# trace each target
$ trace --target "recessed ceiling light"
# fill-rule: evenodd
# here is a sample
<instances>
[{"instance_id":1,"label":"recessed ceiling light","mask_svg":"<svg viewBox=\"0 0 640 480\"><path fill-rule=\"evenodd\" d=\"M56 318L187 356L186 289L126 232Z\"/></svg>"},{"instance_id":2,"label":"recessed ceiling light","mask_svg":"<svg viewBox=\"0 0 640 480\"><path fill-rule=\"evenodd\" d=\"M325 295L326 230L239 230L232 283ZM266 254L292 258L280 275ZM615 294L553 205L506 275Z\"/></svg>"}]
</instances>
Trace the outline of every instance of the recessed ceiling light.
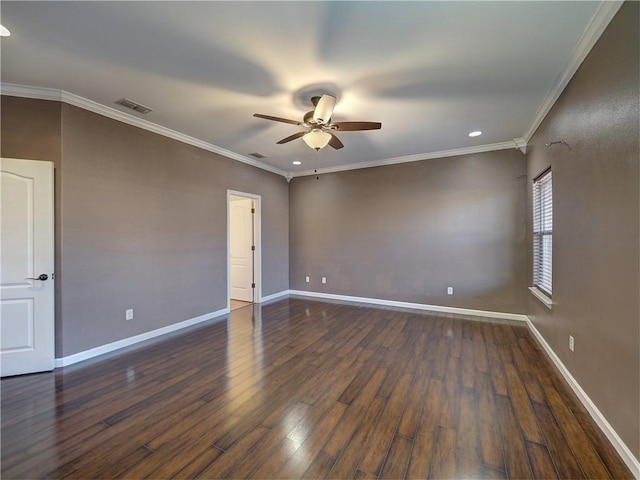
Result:
<instances>
[{"instance_id":1,"label":"recessed ceiling light","mask_svg":"<svg viewBox=\"0 0 640 480\"><path fill-rule=\"evenodd\" d=\"M11 35L10 31L5 27L2 25L0 25L0 36L3 37L7 37Z\"/></svg>"},{"instance_id":2,"label":"recessed ceiling light","mask_svg":"<svg viewBox=\"0 0 640 480\"><path fill-rule=\"evenodd\" d=\"M474 137L479 136L483 133L480 131L473 131L468 134L469 137Z\"/></svg>"},{"instance_id":3,"label":"recessed ceiling light","mask_svg":"<svg viewBox=\"0 0 640 480\"><path fill-rule=\"evenodd\" d=\"M301 161L296 160L296 161L291 162L294 164L292 165L301 165Z\"/></svg>"}]
</instances>

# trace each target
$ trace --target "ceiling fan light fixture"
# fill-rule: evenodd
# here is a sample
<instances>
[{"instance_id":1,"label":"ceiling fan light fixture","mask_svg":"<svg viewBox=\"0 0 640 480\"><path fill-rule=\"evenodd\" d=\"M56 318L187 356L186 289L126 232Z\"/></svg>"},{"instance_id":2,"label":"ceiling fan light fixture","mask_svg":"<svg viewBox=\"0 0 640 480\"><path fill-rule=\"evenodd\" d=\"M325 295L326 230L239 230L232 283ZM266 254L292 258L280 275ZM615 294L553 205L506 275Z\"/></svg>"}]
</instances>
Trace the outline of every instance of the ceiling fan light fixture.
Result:
<instances>
[{"instance_id":1,"label":"ceiling fan light fixture","mask_svg":"<svg viewBox=\"0 0 640 480\"><path fill-rule=\"evenodd\" d=\"M331 134L325 132L320 129L314 129L309 132L305 134L302 138L307 145L311 148L315 150L319 150L325 147L329 142L331 138Z\"/></svg>"},{"instance_id":2,"label":"ceiling fan light fixture","mask_svg":"<svg viewBox=\"0 0 640 480\"><path fill-rule=\"evenodd\" d=\"M323 94L317 104L314 110L313 117L314 121L318 124L326 124L330 121L336 101L336 98L332 96L327 94Z\"/></svg>"}]
</instances>

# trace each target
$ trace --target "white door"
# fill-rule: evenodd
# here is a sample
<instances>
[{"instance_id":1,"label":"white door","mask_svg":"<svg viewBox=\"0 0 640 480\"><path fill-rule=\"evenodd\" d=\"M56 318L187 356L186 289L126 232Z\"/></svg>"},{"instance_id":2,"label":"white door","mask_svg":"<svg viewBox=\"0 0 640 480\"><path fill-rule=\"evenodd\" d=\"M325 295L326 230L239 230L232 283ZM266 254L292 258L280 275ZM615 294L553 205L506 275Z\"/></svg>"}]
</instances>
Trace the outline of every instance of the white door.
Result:
<instances>
[{"instance_id":1,"label":"white door","mask_svg":"<svg viewBox=\"0 0 640 480\"><path fill-rule=\"evenodd\" d=\"M254 280L253 269L253 254L252 250L253 240L253 201L249 198L231 196L230 201L230 262L231 298L236 300L253 301L253 294L252 284Z\"/></svg>"},{"instance_id":2,"label":"white door","mask_svg":"<svg viewBox=\"0 0 640 480\"><path fill-rule=\"evenodd\" d=\"M1 158L0 163L0 369L2 376L47 371L54 369L54 225L53 162L10 159Z\"/></svg>"}]
</instances>

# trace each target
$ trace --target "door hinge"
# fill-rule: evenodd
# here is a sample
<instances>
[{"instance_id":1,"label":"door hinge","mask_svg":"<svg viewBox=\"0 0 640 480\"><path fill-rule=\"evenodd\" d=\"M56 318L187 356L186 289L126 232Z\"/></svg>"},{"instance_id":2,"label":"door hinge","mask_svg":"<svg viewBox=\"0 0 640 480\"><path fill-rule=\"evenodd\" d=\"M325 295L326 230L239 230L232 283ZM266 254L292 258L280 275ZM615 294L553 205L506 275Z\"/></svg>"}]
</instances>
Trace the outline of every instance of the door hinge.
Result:
<instances>
[{"instance_id":1,"label":"door hinge","mask_svg":"<svg viewBox=\"0 0 640 480\"><path fill-rule=\"evenodd\" d=\"M255 214L255 208L252 208L251 211L252 214Z\"/></svg>"},{"instance_id":2,"label":"door hinge","mask_svg":"<svg viewBox=\"0 0 640 480\"><path fill-rule=\"evenodd\" d=\"M251 285L251 288L255 288L256 286L255 282L254 284L253 282Z\"/></svg>"},{"instance_id":3,"label":"door hinge","mask_svg":"<svg viewBox=\"0 0 640 480\"><path fill-rule=\"evenodd\" d=\"M255 247L253 244L251 247L252 252L253 251L255 251Z\"/></svg>"}]
</instances>

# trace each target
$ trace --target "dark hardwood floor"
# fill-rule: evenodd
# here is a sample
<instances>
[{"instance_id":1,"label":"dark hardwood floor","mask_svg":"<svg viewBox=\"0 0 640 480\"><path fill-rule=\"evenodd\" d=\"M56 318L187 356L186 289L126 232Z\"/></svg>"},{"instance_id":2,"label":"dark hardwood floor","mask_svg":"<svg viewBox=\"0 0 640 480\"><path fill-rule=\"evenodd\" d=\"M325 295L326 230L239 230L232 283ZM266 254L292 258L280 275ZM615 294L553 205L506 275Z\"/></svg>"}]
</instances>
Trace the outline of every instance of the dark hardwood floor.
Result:
<instances>
[{"instance_id":1,"label":"dark hardwood floor","mask_svg":"<svg viewBox=\"0 0 640 480\"><path fill-rule=\"evenodd\" d=\"M290 298L264 306L250 306L233 311L228 320L196 327L153 343L47 373L2 379L2 478L361 478L634 478L535 342L524 324L393 309Z\"/></svg>"}]
</instances>

